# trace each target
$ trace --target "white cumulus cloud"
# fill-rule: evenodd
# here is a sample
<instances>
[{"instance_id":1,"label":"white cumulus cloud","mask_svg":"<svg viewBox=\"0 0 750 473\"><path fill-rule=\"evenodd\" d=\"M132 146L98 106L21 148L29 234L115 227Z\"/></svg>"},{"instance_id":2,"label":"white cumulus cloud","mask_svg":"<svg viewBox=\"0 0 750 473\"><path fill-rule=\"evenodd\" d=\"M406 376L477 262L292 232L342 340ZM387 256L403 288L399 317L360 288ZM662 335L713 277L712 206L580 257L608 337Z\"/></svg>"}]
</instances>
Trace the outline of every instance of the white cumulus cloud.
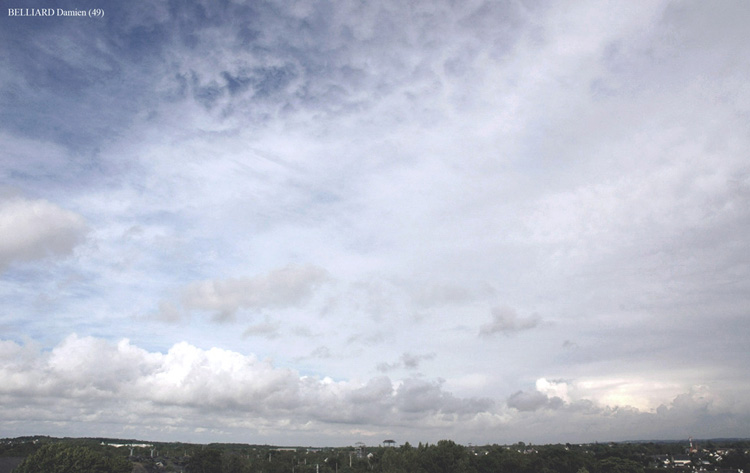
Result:
<instances>
[{"instance_id":1,"label":"white cumulus cloud","mask_svg":"<svg viewBox=\"0 0 750 473\"><path fill-rule=\"evenodd\" d=\"M438 421L447 415L469 418L491 409L493 403L487 400L458 398L442 389L442 382L412 379L395 382L384 376L374 378L369 381L335 381L305 376L294 370L274 366L270 361L220 348L202 349L185 342L174 344L167 353L149 352L125 340L115 343L92 337L79 337L73 333L50 352L34 352L12 341L0 341L0 397L7 408L1 418L5 421L19 420L18 412L10 414L13 409L33 409L36 421L73 423L92 418L110 418L124 430L132 419L151 429L158 427L169 412L171 426L189 430L203 425L251 421L279 431L304 430L311 422L324 429L337 425L384 427ZM115 413L121 410L129 414L118 421ZM42 399L56 399L46 408Z\"/></svg>"}]
</instances>

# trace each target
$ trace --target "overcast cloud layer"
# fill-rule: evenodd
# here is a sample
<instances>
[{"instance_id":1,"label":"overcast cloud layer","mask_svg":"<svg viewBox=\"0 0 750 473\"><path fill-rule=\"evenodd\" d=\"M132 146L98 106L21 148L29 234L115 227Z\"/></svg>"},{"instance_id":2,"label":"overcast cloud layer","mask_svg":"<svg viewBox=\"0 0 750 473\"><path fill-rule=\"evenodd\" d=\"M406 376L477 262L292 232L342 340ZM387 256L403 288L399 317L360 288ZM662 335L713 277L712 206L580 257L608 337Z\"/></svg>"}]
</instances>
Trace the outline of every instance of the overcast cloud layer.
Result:
<instances>
[{"instance_id":1,"label":"overcast cloud layer","mask_svg":"<svg viewBox=\"0 0 750 473\"><path fill-rule=\"evenodd\" d=\"M560 2L429 1L127 2L91 3L49 5L69 9L104 8L105 18L13 17L1 11L0 49L0 436L39 434L310 445L452 440L463 443L564 442L700 437L750 437L750 350L750 52L750 4L744 1Z\"/></svg>"}]
</instances>

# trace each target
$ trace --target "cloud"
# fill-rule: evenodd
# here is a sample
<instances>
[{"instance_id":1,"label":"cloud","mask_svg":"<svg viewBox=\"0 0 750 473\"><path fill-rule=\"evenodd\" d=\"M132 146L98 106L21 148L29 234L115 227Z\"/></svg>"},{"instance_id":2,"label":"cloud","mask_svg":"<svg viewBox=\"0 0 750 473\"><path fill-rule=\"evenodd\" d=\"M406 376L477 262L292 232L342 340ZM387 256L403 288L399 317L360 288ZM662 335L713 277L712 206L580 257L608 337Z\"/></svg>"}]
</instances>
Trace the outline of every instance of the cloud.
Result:
<instances>
[{"instance_id":1,"label":"cloud","mask_svg":"<svg viewBox=\"0 0 750 473\"><path fill-rule=\"evenodd\" d=\"M326 271L316 266L308 265L306 266L289 266L270 272L263 276L218 280L208 280L192 284L183 290L182 305L186 310L200 310L214 312L214 320L223 321L233 318L239 309L248 309L256 311L272 308L284 308L298 305L311 297L315 289L329 278Z\"/></svg>"},{"instance_id":2,"label":"cloud","mask_svg":"<svg viewBox=\"0 0 750 473\"><path fill-rule=\"evenodd\" d=\"M18 197L0 199L0 271L14 262L32 261L53 257L63 257L72 253L73 249L83 241L88 229L83 217L73 212L64 209L46 200L30 200Z\"/></svg>"},{"instance_id":3,"label":"cloud","mask_svg":"<svg viewBox=\"0 0 750 473\"><path fill-rule=\"evenodd\" d=\"M422 361L426 360L430 360L436 358L434 353L422 355L417 355L409 353L404 353L401 357L401 361L406 368L411 369L417 369Z\"/></svg>"},{"instance_id":4,"label":"cloud","mask_svg":"<svg viewBox=\"0 0 750 473\"><path fill-rule=\"evenodd\" d=\"M454 284L427 284L429 285L420 284L418 288L414 290L413 298L416 304L420 306L426 307L446 305L458 305L471 300L477 296L472 292L480 292L478 291L472 291L467 288ZM483 291L487 292L487 288Z\"/></svg>"},{"instance_id":5,"label":"cloud","mask_svg":"<svg viewBox=\"0 0 750 473\"><path fill-rule=\"evenodd\" d=\"M0 396L6 408L1 416L3 421L17 421L22 415L16 409L33 414L35 421L71 423L92 419L108 419L123 428L136 417L139 425L155 429L169 415L168 425L183 428L220 424L223 420L256 422L280 431L303 429L311 422L323 425L330 424L397 425L407 420L428 422L446 415L472 416L487 411L492 405L490 401L458 398L443 390L440 382L406 379L395 384L387 377L376 377L363 384L355 381L334 382L329 378L320 379L302 376L297 371L276 367L253 356L216 348L204 350L184 342L173 345L167 353L147 352L124 339L114 344L101 339L71 335L49 352L31 353L21 345L10 341L0 341ZM55 398L56 402L46 407L41 400ZM118 422L117 413L125 413Z\"/></svg>"},{"instance_id":6,"label":"cloud","mask_svg":"<svg viewBox=\"0 0 750 473\"><path fill-rule=\"evenodd\" d=\"M377 370L384 372L400 368L412 370L418 369L422 361L435 359L436 353L424 354L420 355L404 352L400 357L398 362L390 363L381 363L377 365Z\"/></svg>"},{"instance_id":7,"label":"cloud","mask_svg":"<svg viewBox=\"0 0 750 473\"><path fill-rule=\"evenodd\" d=\"M508 407L517 411L506 427L515 429L517 435L523 436L536 430L532 425L539 423L544 425L546 433L539 436L542 441L551 441L555 438L565 438L575 442L608 439L618 440L641 439L673 439L680 436L679 432L688 432L703 438L713 438L728 434L735 435L742 431L742 425L750 416L738 402L727 402L704 387L694 387L680 394L655 410L644 410L626 405L608 405L584 398L566 402L536 392L514 395L508 401ZM551 401L555 403L554 407L550 406Z\"/></svg>"},{"instance_id":8,"label":"cloud","mask_svg":"<svg viewBox=\"0 0 750 473\"><path fill-rule=\"evenodd\" d=\"M558 409L564 406L566 402L570 401L568 394L568 384L564 381L550 381L544 378L541 378L536 381L536 389L528 392L524 391L519 391L510 396L506 402L508 407L514 408L520 411L535 411L542 408L553 409Z\"/></svg>"},{"instance_id":9,"label":"cloud","mask_svg":"<svg viewBox=\"0 0 750 473\"><path fill-rule=\"evenodd\" d=\"M517 391L506 400L508 407L514 408L520 411L535 411L542 408L558 408L562 406L563 402L559 397L549 397L545 394L538 391L524 392L526 391Z\"/></svg>"},{"instance_id":10,"label":"cloud","mask_svg":"<svg viewBox=\"0 0 750 473\"><path fill-rule=\"evenodd\" d=\"M401 412L406 415L413 414L424 416L425 412L441 413L447 415L455 414L470 415L488 411L494 403L488 399L463 399L457 398L441 389L442 381L430 381L418 379L405 379L396 392L396 405Z\"/></svg>"},{"instance_id":11,"label":"cloud","mask_svg":"<svg viewBox=\"0 0 750 473\"><path fill-rule=\"evenodd\" d=\"M168 301L160 301L159 304L158 310L155 315L155 318L163 322L172 323L176 323L182 319L182 314L179 309L176 305Z\"/></svg>"},{"instance_id":12,"label":"cloud","mask_svg":"<svg viewBox=\"0 0 750 473\"><path fill-rule=\"evenodd\" d=\"M668 400L656 408L638 407L629 404L627 398L617 397L619 386L605 380L595 383L597 387L591 390L589 381L551 381L541 378L536 383L536 389L517 392L507 398L506 405L510 410L503 428L513 429L519 439L532 432L543 442L564 438L573 441L595 441L605 439L621 440L654 438L669 439L679 437L679 432L689 432L705 438L716 437L731 432L742 432L741 420L750 418L747 402L742 401L728 390L720 394L704 385L691 386L671 389L671 395L663 394ZM539 425L544 425L545 434L539 434ZM601 390L601 385L610 385L608 390Z\"/></svg>"},{"instance_id":13,"label":"cloud","mask_svg":"<svg viewBox=\"0 0 750 473\"><path fill-rule=\"evenodd\" d=\"M265 322L251 325L247 327L243 333L243 337L256 336L260 336L271 339L276 338L280 336L279 331L279 324L266 321Z\"/></svg>"},{"instance_id":14,"label":"cloud","mask_svg":"<svg viewBox=\"0 0 750 473\"><path fill-rule=\"evenodd\" d=\"M382 363L378 363L376 367L378 371L383 372L387 372L398 368L400 364L396 363L392 363L380 362Z\"/></svg>"},{"instance_id":15,"label":"cloud","mask_svg":"<svg viewBox=\"0 0 750 473\"><path fill-rule=\"evenodd\" d=\"M480 327L480 336L491 336L499 333L506 334L510 334L535 328L541 323L541 319L537 314L524 318L518 316L516 311L509 307L505 306L503 307L493 308L491 312L492 316L492 321Z\"/></svg>"},{"instance_id":16,"label":"cloud","mask_svg":"<svg viewBox=\"0 0 750 473\"><path fill-rule=\"evenodd\" d=\"M331 358L332 356L331 350L328 347L324 346L320 346L316 348L309 354L310 358Z\"/></svg>"},{"instance_id":17,"label":"cloud","mask_svg":"<svg viewBox=\"0 0 750 473\"><path fill-rule=\"evenodd\" d=\"M748 39L747 4L657 1L634 8L630 2L559 4L552 2L297 2L150 3L136 0L110 6L109 22L8 22L0 35L6 66L0 70L0 176L22 194L27 233L10 245L14 232L0 231L0 332L16 342L30 337L42 344L40 354L17 356L10 386L39 372L37 397L11 394L19 426L34 419L80 419L83 436L108 428L109 398L125 398L133 426L195 427L189 420L211 411L206 428L234 432L234 441L287 422L298 430L289 438L302 445L340 426L370 433L413 424L417 440L461 431L447 420L469 411L460 440L537 440L568 441L576 436L671 432L648 419L673 420L672 436L685 430L689 413L707 411L706 425L734 427L726 412L743 420L748 410L727 399L746 389L750 251L747 238L750 219ZM135 339L133 346L150 348L120 364L118 351L85 338L58 344L59 333ZM112 362L118 376L66 363L85 354ZM291 375L241 354L248 348L293 370ZM678 396L701 384L710 385L710 403ZM272 387L256 390L237 374L245 371ZM498 399L491 410L476 410L469 399ZM154 366L169 374L179 388L165 389ZM219 387L228 380L225 397L200 383L202 377ZM46 263L60 278L14 268L42 268ZM34 202L56 208L32 219ZM78 394L108 409L88 411ZM133 380L142 389L134 394L117 377ZM180 359L192 377L178 377ZM43 394L62 391L59 404ZM242 396L261 401L249 407Z\"/></svg>"}]
</instances>

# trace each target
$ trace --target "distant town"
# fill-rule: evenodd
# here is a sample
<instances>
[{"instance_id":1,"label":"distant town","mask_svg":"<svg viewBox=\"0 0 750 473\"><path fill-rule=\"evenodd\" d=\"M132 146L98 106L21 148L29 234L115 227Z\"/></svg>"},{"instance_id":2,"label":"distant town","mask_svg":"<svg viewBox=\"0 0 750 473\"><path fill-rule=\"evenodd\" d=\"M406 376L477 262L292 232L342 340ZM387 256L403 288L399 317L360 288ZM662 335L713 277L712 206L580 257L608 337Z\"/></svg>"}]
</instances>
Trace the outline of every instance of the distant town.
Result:
<instances>
[{"instance_id":1,"label":"distant town","mask_svg":"<svg viewBox=\"0 0 750 473\"><path fill-rule=\"evenodd\" d=\"M536 445L520 442L510 445L460 445L450 440L442 440L434 444L401 444L395 439L385 439L376 446L358 442L348 447L325 448L315 447L285 447L243 444L208 444L170 443L98 438L58 438L43 436L0 439L0 473L50 473L54 472L99 473L141 473L164 472L201 473L490 473L660 473L681 472L750 473L750 439L730 439L659 441L647 441Z\"/></svg>"}]
</instances>

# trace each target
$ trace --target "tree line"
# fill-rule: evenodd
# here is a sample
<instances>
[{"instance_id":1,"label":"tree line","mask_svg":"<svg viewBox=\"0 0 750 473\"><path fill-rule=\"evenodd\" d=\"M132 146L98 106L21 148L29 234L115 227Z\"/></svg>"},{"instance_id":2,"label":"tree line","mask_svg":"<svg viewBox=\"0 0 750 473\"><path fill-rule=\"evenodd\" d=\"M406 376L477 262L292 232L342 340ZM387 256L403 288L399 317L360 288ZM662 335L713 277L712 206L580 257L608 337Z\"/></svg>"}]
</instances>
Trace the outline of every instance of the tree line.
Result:
<instances>
[{"instance_id":1,"label":"tree line","mask_svg":"<svg viewBox=\"0 0 750 473\"><path fill-rule=\"evenodd\" d=\"M126 473L141 472L228 473L669 473L655 459L655 455L678 455L686 453L686 443L620 443L572 445L528 445L521 443L508 446L492 445L476 447L460 445L450 440L441 440L435 444L403 445L399 447L331 448L309 451L302 449L279 449L269 446L254 446L234 444L214 444L205 446L184 444L160 444L161 455L156 458L129 457L126 451L90 441L58 441L49 438L43 442L6 444L0 450L0 455L24 452L26 457L13 473ZM750 471L749 441L710 443L692 454L696 466L707 458L713 460L708 469L729 468ZM722 456L711 454L721 448Z\"/></svg>"},{"instance_id":2,"label":"tree line","mask_svg":"<svg viewBox=\"0 0 750 473\"><path fill-rule=\"evenodd\" d=\"M510 446L465 447L449 440L443 440L434 444L404 445L400 447L377 447L366 449L366 454L359 456L354 449L328 449L311 455L284 451L271 451L249 455L235 450L210 447L195 453L186 465L188 473L452 473L665 473L669 472L655 459L656 455L685 455L685 445L678 443L640 443L530 446L522 443ZM750 469L750 458L745 452L750 445L745 441L719 460L714 459L711 468ZM696 467L703 458L716 458L693 452Z\"/></svg>"}]
</instances>

